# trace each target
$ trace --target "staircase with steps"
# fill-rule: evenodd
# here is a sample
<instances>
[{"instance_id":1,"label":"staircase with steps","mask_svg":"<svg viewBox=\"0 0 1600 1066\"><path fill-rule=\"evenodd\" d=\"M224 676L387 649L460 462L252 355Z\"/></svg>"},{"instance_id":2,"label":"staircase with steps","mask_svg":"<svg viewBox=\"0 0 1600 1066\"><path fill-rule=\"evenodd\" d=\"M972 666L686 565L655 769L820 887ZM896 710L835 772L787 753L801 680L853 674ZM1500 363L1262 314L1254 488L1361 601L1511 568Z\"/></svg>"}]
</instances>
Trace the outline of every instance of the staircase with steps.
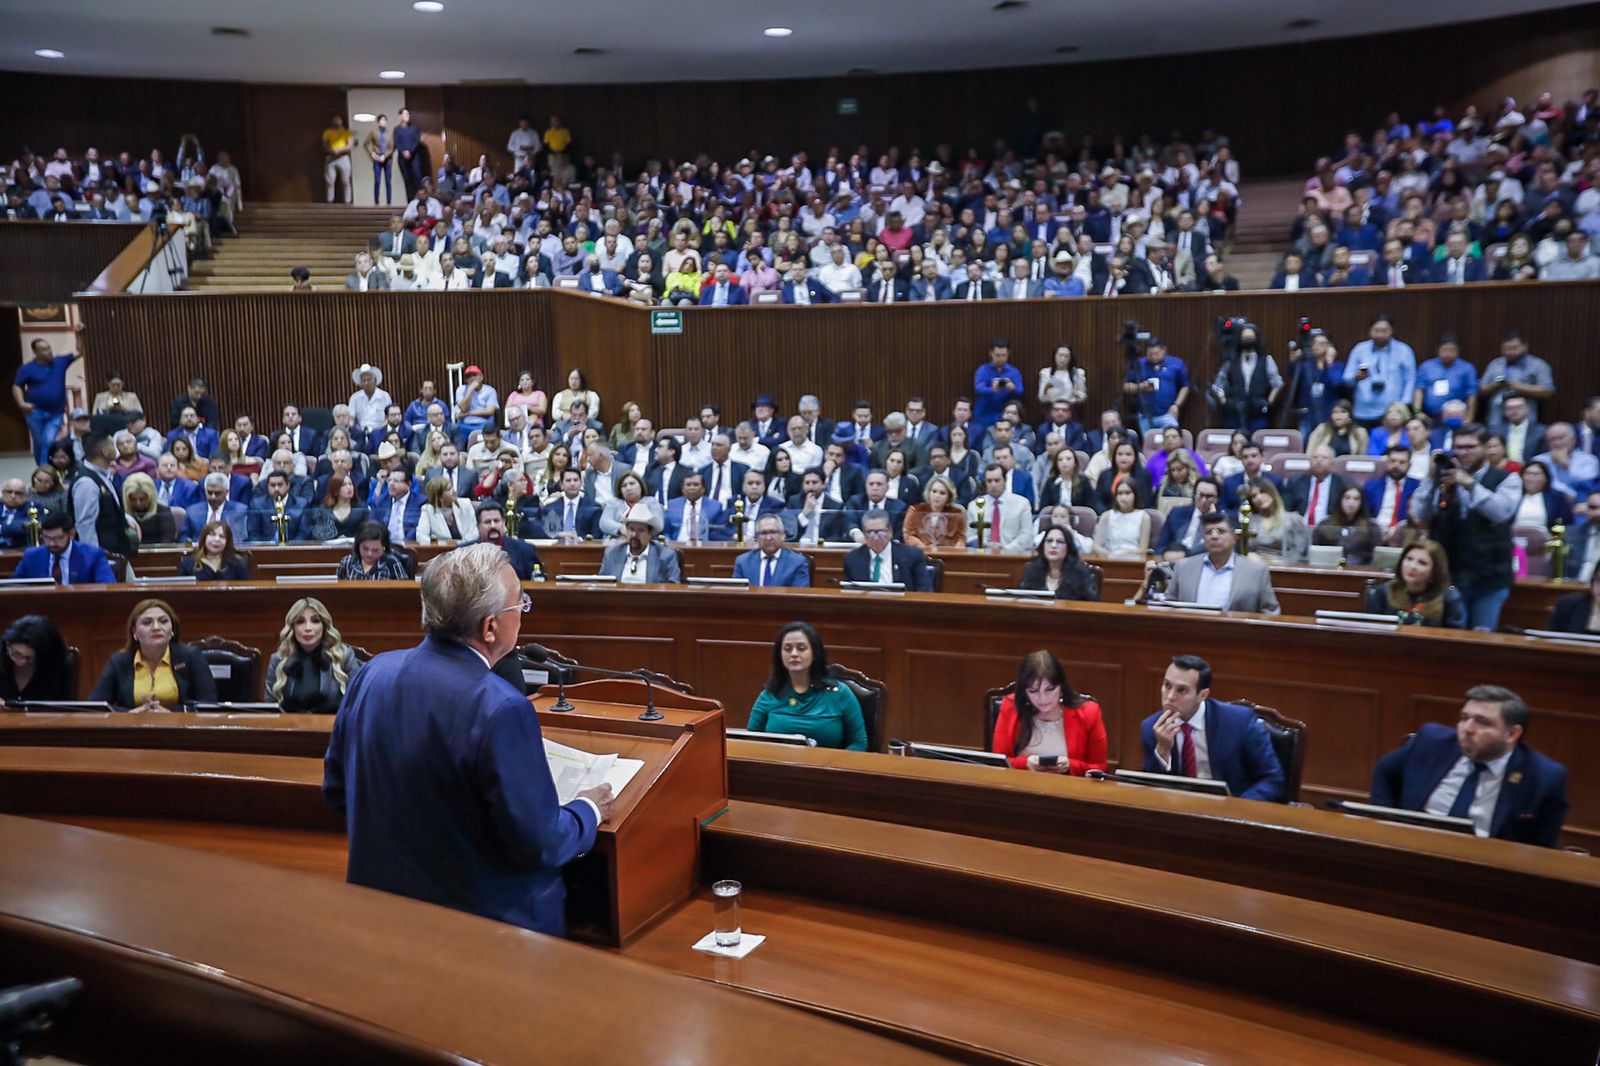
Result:
<instances>
[{"instance_id":1,"label":"staircase with steps","mask_svg":"<svg viewBox=\"0 0 1600 1066\"><path fill-rule=\"evenodd\" d=\"M313 286L320 290L343 288L345 276L354 271L354 257L375 236L386 229L395 208L331 204L277 204L257 203L246 207L237 220L240 236L219 241L214 258L192 264L189 290L213 292L237 292L288 291L292 285L289 273L296 265L309 268Z\"/></svg>"},{"instance_id":2,"label":"staircase with steps","mask_svg":"<svg viewBox=\"0 0 1600 1066\"><path fill-rule=\"evenodd\" d=\"M1225 263L1229 271L1237 277L1242 289L1265 289L1270 283L1280 257L1289 245L1289 233L1300 204L1305 179L1245 182L1240 191L1241 203Z\"/></svg>"}]
</instances>

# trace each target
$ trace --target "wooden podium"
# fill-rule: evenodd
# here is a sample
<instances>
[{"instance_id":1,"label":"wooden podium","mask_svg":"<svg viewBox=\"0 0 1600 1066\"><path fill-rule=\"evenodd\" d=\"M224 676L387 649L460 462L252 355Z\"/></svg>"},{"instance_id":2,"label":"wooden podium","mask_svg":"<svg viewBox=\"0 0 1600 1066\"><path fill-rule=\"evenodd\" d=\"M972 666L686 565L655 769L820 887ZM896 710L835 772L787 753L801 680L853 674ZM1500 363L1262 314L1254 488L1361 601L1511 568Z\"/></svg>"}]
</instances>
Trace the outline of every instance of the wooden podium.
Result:
<instances>
[{"instance_id":1,"label":"wooden podium","mask_svg":"<svg viewBox=\"0 0 1600 1066\"><path fill-rule=\"evenodd\" d=\"M654 686L655 707L664 715L659 721L641 721L638 716L646 707L644 683L630 680L601 680L566 686L567 697L577 708L570 712L539 711L540 729L547 739L595 754L613 754L645 763L616 799L611 819L601 826L594 851L566 868L569 937L615 947L625 946L652 921L687 901L699 887L700 827L727 809L727 765L722 706L713 700L689 696L660 685ZM553 704L557 688L546 685L533 699L543 709Z\"/></svg>"}]
</instances>

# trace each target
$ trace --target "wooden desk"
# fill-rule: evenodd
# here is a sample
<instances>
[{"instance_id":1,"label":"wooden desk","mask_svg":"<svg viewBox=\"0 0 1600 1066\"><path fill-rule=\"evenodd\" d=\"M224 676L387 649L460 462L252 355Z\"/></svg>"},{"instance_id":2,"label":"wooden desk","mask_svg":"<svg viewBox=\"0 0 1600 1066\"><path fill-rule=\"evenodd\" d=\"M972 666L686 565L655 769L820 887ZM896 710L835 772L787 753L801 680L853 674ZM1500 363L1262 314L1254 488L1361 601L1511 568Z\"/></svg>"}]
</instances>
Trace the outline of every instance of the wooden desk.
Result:
<instances>
[{"instance_id":1,"label":"wooden desk","mask_svg":"<svg viewBox=\"0 0 1600 1066\"><path fill-rule=\"evenodd\" d=\"M1388 579L1387 572L1276 566L1271 569L1275 589L1285 614L1310 617L1319 609L1362 611L1365 586L1371 581ZM946 549L930 552L944 564L944 593L981 594L985 587L1014 587L1031 555ZM332 575L348 550L313 544L249 545L254 578L268 582L282 576ZM1502 623L1525 629L1543 628L1558 597L1577 590L1576 584L1518 581L1502 613ZM744 549L726 542L678 547L684 577L732 577L736 556ZM593 542L575 545L538 544L542 566L549 576L597 573L604 545ZM1091 557L1104 573L1102 601L1121 602L1134 596L1144 576L1140 560ZM133 563L136 574L147 577L175 576L185 548L147 547ZM843 576L844 548L797 548L812 560L817 587L834 587ZM420 566L448 548L436 545L414 546ZM0 551L0 575L12 573L21 552Z\"/></svg>"},{"instance_id":2,"label":"wooden desk","mask_svg":"<svg viewBox=\"0 0 1600 1066\"><path fill-rule=\"evenodd\" d=\"M317 877L48 822L0 817L0 987L74 974L87 985L44 1050L81 1061L337 1066L369 1062L412 1064L665 1061L662 1049L696 1063L748 1063L751 1047L760 1047L763 1062L936 1062L934 1056L758 999L719 991L590 949L449 910ZM626 1024L616 1024L617 1004L626 1004Z\"/></svg>"},{"instance_id":3,"label":"wooden desk","mask_svg":"<svg viewBox=\"0 0 1600 1066\"><path fill-rule=\"evenodd\" d=\"M1184 1047L1208 1062L1264 1062L1296 1039L1318 1050L1318 1062L1590 1062L1600 1044L1600 967L1368 912L1364 899L1325 903L1183 874L967 834L739 801L704 827L703 882L729 875L747 883L752 903L744 928L774 938L747 961L701 960L687 950L703 931L709 905L701 894L666 913L623 951L632 958L749 990L973 1062L1082 1061L1086 1047L1102 1049L1115 1061L1156 1062ZM191 915L184 894L160 893L161 916L207 929L220 908L255 908L258 892L288 891L281 873L235 864L236 874L188 862L187 875L212 904ZM25 792L5 785L25 765L47 760L55 773L78 772L77 788L51 797L82 805L110 797L98 770L124 754L81 749L40 753L14 747L0 753L0 810ZM236 825L182 822L161 828L153 810L128 791L114 828L224 854L238 848ZM296 888L285 899L329 922L369 923L389 945L412 943L412 919L354 912L350 900ZM59 897L83 930L83 872L37 847L31 905ZM94 886L119 901L118 914L130 918L150 893L130 885L123 867L136 844L129 842L100 856ZM258 756L252 776L314 797L318 761ZM208 957L153 947L234 974L233 958L258 944L254 922L233 922ZM484 964L475 939L418 945L435 976ZM209 809L215 784L179 768L171 785L197 809ZM338 965L339 977L381 985L405 977L384 969L361 975L364 953ZM1034 998L1085 987L1103 984L1100 996L1058 998L1055 1011L1032 1012ZM8 881L23 863L0 873L0 945L10 946ZM1034 967L1040 972L1014 995L997 993L992 979L1020 980ZM239 755L179 753L227 767ZM320 882L370 900L390 898L324 880ZM903 774L908 761L862 755ZM0 848L15 845L6 819L0 819ZM144 770L165 752L133 752ZM500 927L513 944L530 935ZM40 957L29 942L16 956ZM337 937L324 950L346 950Z\"/></svg>"},{"instance_id":4,"label":"wooden desk","mask_svg":"<svg viewBox=\"0 0 1600 1066\"><path fill-rule=\"evenodd\" d=\"M888 697L883 736L974 746L984 746L983 693L1012 677L1022 653L1041 646L1056 652L1079 690L1096 695L1105 713L1109 757L1123 763L1140 761L1138 723L1157 703L1160 677L1175 652L1199 653L1213 664L1219 698L1251 698L1309 724L1303 799L1365 797L1376 760L1425 721L1454 721L1466 688L1475 683L1499 683L1519 691L1535 710L1529 739L1540 750L1568 767L1572 805L1567 822L1571 843L1593 843L1600 826L1600 711L1592 697L1600 650L1553 645L1514 636L1413 629L1379 632L1318 627L1304 620L1245 615L1201 616L1101 604L994 602L972 596L663 587L610 588L548 583L528 586L536 607L523 634L592 665L622 669L643 666L667 673L725 705L728 724L741 725L770 664L771 637L783 624L801 617L819 628L833 658L887 683ZM83 692L123 640L121 619L151 590L110 586L11 590L5 598L14 613L49 613L82 651ZM189 638L220 632L266 652L275 647L286 609L306 589L258 583L166 588ZM344 635L376 652L417 642L418 591L414 583L362 583L321 588Z\"/></svg>"}]
</instances>

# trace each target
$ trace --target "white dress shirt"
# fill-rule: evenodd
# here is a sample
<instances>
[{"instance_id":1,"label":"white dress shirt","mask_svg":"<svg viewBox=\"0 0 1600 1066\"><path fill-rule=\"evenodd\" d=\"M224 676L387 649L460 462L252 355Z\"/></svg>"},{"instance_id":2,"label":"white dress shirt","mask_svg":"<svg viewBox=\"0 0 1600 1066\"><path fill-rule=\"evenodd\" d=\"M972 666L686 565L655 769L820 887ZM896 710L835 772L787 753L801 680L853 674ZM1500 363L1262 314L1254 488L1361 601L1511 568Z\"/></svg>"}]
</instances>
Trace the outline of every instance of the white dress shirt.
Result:
<instances>
[{"instance_id":1,"label":"white dress shirt","mask_svg":"<svg viewBox=\"0 0 1600 1066\"><path fill-rule=\"evenodd\" d=\"M369 434L385 423L385 411L393 402L388 393L380 388L375 388L370 399L364 390L359 389L350 396L348 404L358 425Z\"/></svg>"},{"instance_id":2,"label":"white dress shirt","mask_svg":"<svg viewBox=\"0 0 1600 1066\"><path fill-rule=\"evenodd\" d=\"M814 442L807 440L798 445L790 441L785 441L780 445L780 449L788 453L792 461L792 468L795 472L800 473L821 465L823 458L823 450Z\"/></svg>"},{"instance_id":3,"label":"white dress shirt","mask_svg":"<svg viewBox=\"0 0 1600 1066\"><path fill-rule=\"evenodd\" d=\"M892 584L895 580L892 557L892 543L881 552L869 552L869 557L867 563L867 582L883 585ZM878 578L874 581L872 575L875 560L879 568Z\"/></svg>"},{"instance_id":4,"label":"white dress shirt","mask_svg":"<svg viewBox=\"0 0 1600 1066\"><path fill-rule=\"evenodd\" d=\"M1196 602L1225 609L1229 606L1234 578L1236 557L1232 555L1219 570L1207 556L1204 560L1201 567L1200 579L1196 595Z\"/></svg>"},{"instance_id":5,"label":"white dress shirt","mask_svg":"<svg viewBox=\"0 0 1600 1066\"><path fill-rule=\"evenodd\" d=\"M682 455L681 462L691 470L699 470L711 464L711 448L709 440L702 439L698 444L691 444L685 441L682 446Z\"/></svg>"},{"instance_id":6,"label":"white dress shirt","mask_svg":"<svg viewBox=\"0 0 1600 1066\"><path fill-rule=\"evenodd\" d=\"M1206 702L1202 703L1186 724L1190 726L1190 741L1194 744L1196 771L1195 776L1202 779L1212 779L1212 774L1209 759L1209 749L1205 730ZM1175 765L1182 768L1184 762L1183 757L1184 734L1181 728L1175 738L1169 759L1164 761L1157 758L1168 771Z\"/></svg>"},{"instance_id":7,"label":"white dress shirt","mask_svg":"<svg viewBox=\"0 0 1600 1066\"><path fill-rule=\"evenodd\" d=\"M645 584L648 576L648 561L646 553L635 555L630 551L624 564L618 581L623 584Z\"/></svg>"},{"instance_id":8,"label":"white dress shirt","mask_svg":"<svg viewBox=\"0 0 1600 1066\"><path fill-rule=\"evenodd\" d=\"M1468 815L1474 825L1475 834L1479 837L1489 836L1506 766L1515 748L1504 755L1486 763L1478 778L1476 790ZM1447 817L1471 771L1472 763L1464 754L1456 762L1432 792L1424 808L1426 813Z\"/></svg>"},{"instance_id":9,"label":"white dress shirt","mask_svg":"<svg viewBox=\"0 0 1600 1066\"><path fill-rule=\"evenodd\" d=\"M765 471L770 455L770 449L766 446L758 443L754 443L747 449L737 443L730 448L730 461L742 464L752 471Z\"/></svg>"}]
</instances>

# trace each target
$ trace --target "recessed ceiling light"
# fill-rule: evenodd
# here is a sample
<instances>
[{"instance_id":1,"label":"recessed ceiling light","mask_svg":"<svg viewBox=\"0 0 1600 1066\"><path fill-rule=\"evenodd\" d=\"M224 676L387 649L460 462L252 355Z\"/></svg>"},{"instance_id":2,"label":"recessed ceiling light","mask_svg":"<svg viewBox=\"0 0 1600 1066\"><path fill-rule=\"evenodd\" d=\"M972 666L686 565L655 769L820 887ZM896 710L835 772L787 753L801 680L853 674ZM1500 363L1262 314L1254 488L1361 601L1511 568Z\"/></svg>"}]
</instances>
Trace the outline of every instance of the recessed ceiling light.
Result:
<instances>
[{"instance_id":1,"label":"recessed ceiling light","mask_svg":"<svg viewBox=\"0 0 1600 1066\"><path fill-rule=\"evenodd\" d=\"M412 6L416 11L424 13L440 13L444 11L445 5L437 0L415 0Z\"/></svg>"},{"instance_id":2,"label":"recessed ceiling light","mask_svg":"<svg viewBox=\"0 0 1600 1066\"><path fill-rule=\"evenodd\" d=\"M773 38L784 38L792 35L793 29L786 27L778 27L769 27L763 30L764 35Z\"/></svg>"},{"instance_id":3,"label":"recessed ceiling light","mask_svg":"<svg viewBox=\"0 0 1600 1066\"><path fill-rule=\"evenodd\" d=\"M1028 5L1026 0L1001 0L993 5L991 10L999 12L1018 10Z\"/></svg>"},{"instance_id":4,"label":"recessed ceiling light","mask_svg":"<svg viewBox=\"0 0 1600 1066\"><path fill-rule=\"evenodd\" d=\"M64 58L64 52L56 49L48 48L41 48L34 51L34 55L41 58L52 59L60 59Z\"/></svg>"},{"instance_id":5,"label":"recessed ceiling light","mask_svg":"<svg viewBox=\"0 0 1600 1066\"><path fill-rule=\"evenodd\" d=\"M360 112L352 115L350 119L354 122L361 122L363 123L376 121L376 114L365 112Z\"/></svg>"},{"instance_id":6,"label":"recessed ceiling light","mask_svg":"<svg viewBox=\"0 0 1600 1066\"><path fill-rule=\"evenodd\" d=\"M406 78L406 72L399 70L384 70L379 72L378 76L382 79L387 80L400 80Z\"/></svg>"},{"instance_id":7,"label":"recessed ceiling light","mask_svg":"<svg viewBox=\"0 0 1600 1066\"><path fill-rule=\"evenodd\" d=\"M573 49L573 55L578 56L596 56L605 54L606 49L590 46L580 46Z\"/></svg>"},{"instance_id":8,"label":"recessed ceiling light","mask_svg":"<svg viewBox=\"0 0 1600 1066\"><path fill-rule=\"evenodd\" d=\"M1295 30L1309 29L1319 25L1319 20L1311 18L1298 18L1284 24L1286 29Z\"/></svg>"},{"instance_id":9,"label":"recessed ceiling light","mask_svg":"<svg viewBox=\"0 0 1600 1066\"><path fill-rule=\"evenodd\" d=\"M1055 50L1056 54L1073 54L1081 51L1080 46L1071 45L1058 46Z\"/></svg>"}]
</instances>

